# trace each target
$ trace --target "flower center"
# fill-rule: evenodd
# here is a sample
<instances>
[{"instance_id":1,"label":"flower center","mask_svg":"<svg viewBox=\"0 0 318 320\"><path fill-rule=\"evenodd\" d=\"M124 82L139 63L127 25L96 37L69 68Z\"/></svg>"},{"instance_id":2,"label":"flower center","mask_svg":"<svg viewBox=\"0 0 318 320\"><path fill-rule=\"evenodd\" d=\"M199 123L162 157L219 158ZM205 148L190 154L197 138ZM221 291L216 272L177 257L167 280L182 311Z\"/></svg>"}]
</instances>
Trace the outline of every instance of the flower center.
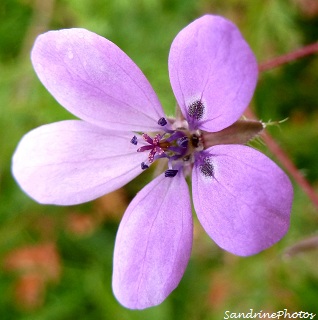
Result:
<instances>
[{"instance_id":1,"label":"flower center","mask_svg":"<svg viewBox=\"0 0 318 320\"><path fill-rule=\"evenodd\" d=\"M208 148L222 144L245 144L259 135L267 124L260 121L243 119L237 121L228 127L218 132L209 132L198 130L194 131L189 130L189 123L185 120L173 120L169 119L171 126L167 128L168 121L164 118L159 118L158 123L162 128L161 132L147 133L139 133L142 139L138 140L137 135L134 135L130 141L132 144L136 145L140 142L143 145L137 149L137 152L148 152L148 157L147 161L141 163L141 168L145 171L156 159L164 158L168 158L168 168L165 172L165 177L174 177L181 168L184 169L185 174L189 174L194 160L194 154ZM214 175L214 169L210 160L207 157L200 166L201 173L207 178L212 178ZM202 117L204 110L203 104L199 101L192 104L189 109L190 115L198 120Z\"/></svg>"},{"instance_id":2,"label":"flower center","mask_svg":"<svg viewBox=\"0 0 318 320\"><path fill-rule=\"evenodd\" d=\"M147 161L141 163L141 168L144 170L148 168L155 160L162 158L168 158L168 165L169 169L165 171L165 177L174 177L180 168L184 166L184 164L190 162L194 150L200 147L200 137L199 133L192 133L186 128L177 128L174 130L166 129L167 121L165 118L160 118L158 122L163 128L162 132L152 133L141 133L141 142L135 134L130 141L132 144L137 145L139 141L143 145L137 149L137 152L149 152Z\"/></svg>"}]
</instances>

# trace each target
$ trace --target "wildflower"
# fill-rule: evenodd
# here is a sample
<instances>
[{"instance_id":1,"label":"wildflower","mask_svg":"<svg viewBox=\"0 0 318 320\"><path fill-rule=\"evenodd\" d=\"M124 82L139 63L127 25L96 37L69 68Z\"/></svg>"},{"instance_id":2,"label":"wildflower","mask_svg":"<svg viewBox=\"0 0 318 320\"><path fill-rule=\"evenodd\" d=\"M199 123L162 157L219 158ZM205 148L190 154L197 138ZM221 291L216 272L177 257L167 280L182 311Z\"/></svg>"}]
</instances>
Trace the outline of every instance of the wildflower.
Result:
<instances>
[{"instance_id":1,"label":"wildflower","mask_svg":"<svg viewBox=\"0 0 318 320\"><path fill-rule=\"evenodd\" d=\"M181 31L173 41L169 56L169 71L171 83L181 113L174 119L166 117L156 95L140 69L114 43L83 29L52 31L38 37L32 51L32 61L36 72L43 84L62 106L81 119L64 121L43 126L28 133L21 141L13 158L13 174L25 192L41 203L72 205L92 200L125 184L157 161L167 161L166 170L141 190L128 207L120 224L116 239L114 255L113 290L118 300L128 308L142 309L161 303L180 282L190 257L193 231L190 197L185 177L192 174L192 189L194 208L204 229L220 247L234 254L244 256L255 254L269 247L281 239L288 229L293 192L289 179L275 163L255 149L243 145L262 131L263 123L255 121L238 120L252 98L257 79L257 61L235 25L222 17L206 15L193 22Z\"/></svg>"}]
</instances>

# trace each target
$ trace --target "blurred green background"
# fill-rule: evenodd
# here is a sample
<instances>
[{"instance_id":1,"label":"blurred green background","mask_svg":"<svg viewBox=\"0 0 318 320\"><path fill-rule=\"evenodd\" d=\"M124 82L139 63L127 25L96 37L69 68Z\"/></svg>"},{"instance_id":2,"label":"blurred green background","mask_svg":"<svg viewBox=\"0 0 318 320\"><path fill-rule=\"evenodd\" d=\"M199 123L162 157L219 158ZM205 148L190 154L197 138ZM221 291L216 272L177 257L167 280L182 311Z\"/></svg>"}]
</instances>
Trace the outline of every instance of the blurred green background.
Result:
<instances>
[{"instance_id":1,"label":"blurred green background","mask_svg":"<svg viewBox=\"0 0 318 320\"><path fill-rule=\"evenodd\" d=\"M31 66L29 54L36 35L50 29L83 27L102 35L117 44L139 65L153 86L168 114L173 113L175 103L169 82L167 67L167 58L171 42L178 31L202 14L209 13L223 15L236 23L261 62L318 40L318 0L134 0L0 0L0 140L0 319L56 320L73 319L205 319L223 319L225 310L233 312L263 311L274 312L285 309L290 312L303 311L318 313L318 256L317 243L309 250L301 250L289 257L285 256L286 249L304 239L317 235L318 212L301 189L294 182L295 194L290 230L283 240L271 248L255 256L244 258L237 257L221 250L206 235L199 224L195 221L195 236L192 257L183 279L177 289L160 306L141 311L126 310L116 301L111 291L112 253L117 227L125 208L136 192L151 179L151 172L146 172L122 189L88 204L70 207L43 206L35 203L22 192L11 176L10 168L12 154L23 134L40 125L60 120L73 118L50 95L39 82ZM263 121L289 119L278 127L269 127L270 132L314 187L318 190L318 58L314 55L261 74L252 107ZM275 160L264 144L258 143L258 147Z\"/></svg>"}]
</instances>

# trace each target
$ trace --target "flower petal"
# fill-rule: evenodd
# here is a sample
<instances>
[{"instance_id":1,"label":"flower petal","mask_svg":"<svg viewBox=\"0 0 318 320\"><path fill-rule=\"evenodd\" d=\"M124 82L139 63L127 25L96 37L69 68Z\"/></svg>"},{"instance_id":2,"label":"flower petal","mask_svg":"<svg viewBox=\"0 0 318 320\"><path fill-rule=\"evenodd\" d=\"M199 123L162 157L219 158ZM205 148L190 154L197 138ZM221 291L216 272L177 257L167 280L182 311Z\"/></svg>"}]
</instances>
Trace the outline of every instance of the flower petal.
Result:
<instances>
[{"instance_id":1,"label":"flower petal","mask_svg":"<svg viewBox=\"0 0 318 320\"><path fill-rule=\"evenodd\" d=\"M82 119L107 129L116 130L126 130L147 131L156 130L160 127L157 123L164 113L156 95L148 81L141 71L125 53L110 41L96 34L83 29L67 29L56 31L50 31L38 37L34 45L31 56L34 68L38 76L44 85L60 104L72 113Z\"/></svg>"},{"instance_id":2,"label":"flower petal","mask_svg":"<svg viewBox=\"0 0 318 320\"><path fill-rule=\"evenodd\" d=\"M140 191L129 206L121 222L115 242L113 280L113 291L120 303L131 309L142 309L159 304L176 288L183 275L191 253L193 231L191 209L188 187L182 173L179 172L174 178L167 178L162 175L158 177Z\"/></svg>"},{"instance_id":3,"label":"flower petal","mask_svg":"<svg viewBox=\"0 0 318 320\"><path fill-rule=\"evenodd\" d=\"M281 239L287 231L289 226L293 194L291 182L285 173L272 161L261 153L247 146L235 145L218 145L203 151L196 159L193 174L193 194L194 206L201 224L212 239L222 248L232 253L243 256L255 254L269 247Z\"/></svg>"},{"instance_id":4,"label":"flower petal","mask_svg":"<svg viewBox=\"0 0 318 320\"><path fill-rule=\"evenodd\" d=\"M172 44L169 57L169 69L171 84L178 103L184 115L188 121L192 130L198 128L211 132L220 131L233 123L241 116L251 99L256 85L258 69L255 57L235 25L222 17L210 15L206 15L191 23L178 34Z\"/></svg>"},{"instance_id":5,"label":"flower petal","mask_svg":"<svg viewBox=\"0 0 318 320\"><path fill-rule=\"evenodd\" d=\"M69 120L42 126L30 132L23 137L17 148L13 157L12 171L15 178L26 193L40 203L50 204L67 205L77 204L92 200L122 186L131 180L141 172L140 162L145 161L146 155L136 152L136 146L130 143L132 134L107 131L85 122L78 120Z\"/></svg>"}]
</instances>

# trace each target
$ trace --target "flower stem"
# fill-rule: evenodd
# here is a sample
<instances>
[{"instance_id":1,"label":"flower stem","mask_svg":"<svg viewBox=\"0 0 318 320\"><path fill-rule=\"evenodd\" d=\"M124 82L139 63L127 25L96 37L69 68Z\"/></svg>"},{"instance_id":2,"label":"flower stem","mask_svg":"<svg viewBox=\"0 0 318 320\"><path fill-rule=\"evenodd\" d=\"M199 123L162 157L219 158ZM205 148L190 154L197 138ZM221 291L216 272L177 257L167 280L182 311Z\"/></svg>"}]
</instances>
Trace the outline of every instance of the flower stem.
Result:
<instances>
[{"instance_id":1,"label":"flower stem","mask_svg":"<svg viewBox=\"0 0 318 320\"><path fill-rule=\"evenodd\" d=\"M318 52L318 42L311 44L301 48L294 51L281 56L279 56L273 59L266 62L261 63L259 66L259 70L260 72L267 71L287 63L304 57L312 54Z\"/></svg>"},{"instance_id":2,"label":"flower stem","mask_svg":"<svg viewBox=\"0 0 318 320\"><path fill-rule=\"evenodd\" d=\"M269 149L276 157L281 164L282 164L285 169L307 195L310 199L316 208L318 208L318 196L313 188L306 179L300 172L283 149L279 145L275 140L269 133L264 130L262 134L262 137ZM256 119L255 115L252 110L248 108L245 113L247 117L252 119Z\"/></svg>"},{"instance_id":3,"label":"flower stem","mask_svg":"<svg viewBox=\"0 0 318 320\"><path fill-rule=\"evenodd\" d=\"M288 173L292 176L302 189L307 195L315 206L318 208L318 196L314 189L300 172L288 156L282 149L276 141L271 136L268 132L264 131L262 136L270 151L274 154L284 167ZM261 72L269 70L277 67L292 61L299 59L312 54L318 52L318 42L316 42L289 53L275 58L266 62L259 64L259 71ZM246 111L247 116L253 119L257 119L254 113L249 107Z\"/></svg>"}]
</instances>

